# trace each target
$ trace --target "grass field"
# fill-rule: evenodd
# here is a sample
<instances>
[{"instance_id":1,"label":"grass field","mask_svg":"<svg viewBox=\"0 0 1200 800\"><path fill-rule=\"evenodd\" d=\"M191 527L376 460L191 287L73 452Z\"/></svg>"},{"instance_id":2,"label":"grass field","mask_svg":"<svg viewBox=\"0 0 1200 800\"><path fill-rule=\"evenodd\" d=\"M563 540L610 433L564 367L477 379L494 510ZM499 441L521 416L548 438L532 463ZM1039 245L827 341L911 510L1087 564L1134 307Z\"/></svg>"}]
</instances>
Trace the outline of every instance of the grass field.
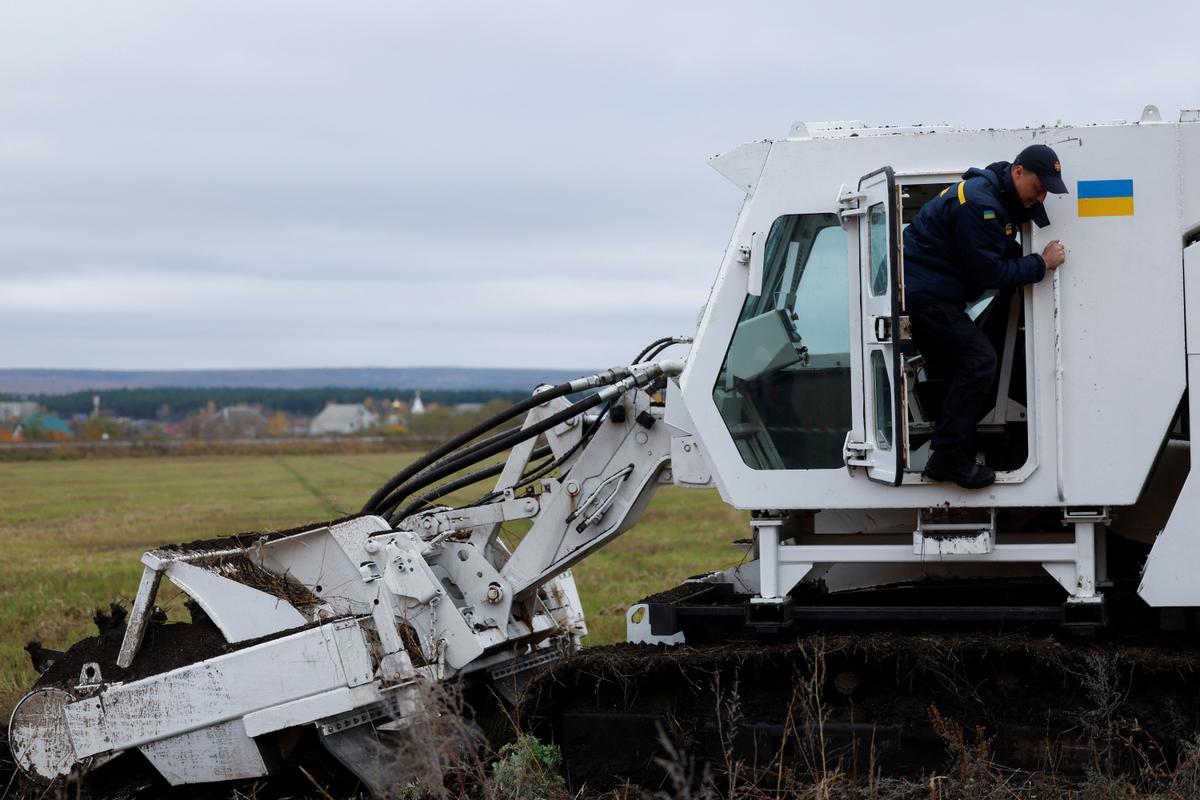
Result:
<instances>
[{"instance_id":1,"label":"grass field","mask_svg":"<svg viewBox=\"0 0 1200 800\"><path fill-rule=\"evenodd\" d=\"M130 605L141 570L139 556L145 550L165 543L213 537L241 531L275 529L334 518L356 511L373 490L414 456L394 454L146 458L0 464L0 714L4 714L37 677L22 646L33 638L54 649L95 633L91 612L115 600ZM686 576L731 565L739 555L729 542L746 534L746 516L725 506L715 492L666 488L660 491L640 525L574 569L591 630L589 645L623 638L625 606L654 591L672 586ZM180 599L164 589L159 599L174 617L187 618Z\"/></svg>"}]
</instances>

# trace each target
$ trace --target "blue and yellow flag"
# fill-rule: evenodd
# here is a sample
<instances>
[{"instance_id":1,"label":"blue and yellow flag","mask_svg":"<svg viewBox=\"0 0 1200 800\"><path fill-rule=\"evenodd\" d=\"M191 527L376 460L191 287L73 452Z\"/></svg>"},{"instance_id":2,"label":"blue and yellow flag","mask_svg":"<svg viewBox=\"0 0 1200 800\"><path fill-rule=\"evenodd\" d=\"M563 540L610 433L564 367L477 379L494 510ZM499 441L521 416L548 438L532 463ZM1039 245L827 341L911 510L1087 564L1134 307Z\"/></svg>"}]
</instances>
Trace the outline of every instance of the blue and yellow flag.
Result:
<instances>
[{"instance_id":1,"label":"blue and yellow flag","mask_svg":"<svg viewBox=\"0 0 1200 800\"><path fill-rule=\"evenodd\" d=\"M1115 180L1099 180L1077 181L1078 215L1081 217L1112 216L1134 215L1133 179L1117 179Z\"/></svg>"}]
</instances>

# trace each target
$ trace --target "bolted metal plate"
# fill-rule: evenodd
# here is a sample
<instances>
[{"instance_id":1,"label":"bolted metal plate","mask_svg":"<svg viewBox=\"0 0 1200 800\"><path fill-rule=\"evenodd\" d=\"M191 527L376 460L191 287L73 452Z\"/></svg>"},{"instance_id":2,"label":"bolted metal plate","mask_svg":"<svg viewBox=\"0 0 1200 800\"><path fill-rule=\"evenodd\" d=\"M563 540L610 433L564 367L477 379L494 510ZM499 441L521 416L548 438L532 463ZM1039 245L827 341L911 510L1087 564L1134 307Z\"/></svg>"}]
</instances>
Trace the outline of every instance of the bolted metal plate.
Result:
<instances>
[{"instance_id":1,"label":"bolted metal plate","mask_svg":"<svg viewBox=\"0 0 1200 800\"><path fill-rule=\"evenodd\" d=\"M60 688L44 687L27 694L12 711L9 727L9 742L14 760L24 773L34 780L48 782L67 775L79 762L76 756L64 707L77 699Z\"/></svg>"}]
</instances>

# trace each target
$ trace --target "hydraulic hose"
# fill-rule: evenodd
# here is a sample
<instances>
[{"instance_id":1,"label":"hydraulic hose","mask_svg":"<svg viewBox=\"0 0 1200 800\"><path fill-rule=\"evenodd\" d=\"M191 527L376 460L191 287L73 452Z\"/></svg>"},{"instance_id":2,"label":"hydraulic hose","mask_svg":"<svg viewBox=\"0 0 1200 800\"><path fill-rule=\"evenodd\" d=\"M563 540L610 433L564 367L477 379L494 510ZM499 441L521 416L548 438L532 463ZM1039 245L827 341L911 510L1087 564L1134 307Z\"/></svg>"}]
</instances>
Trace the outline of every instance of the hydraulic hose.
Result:
<instances>
[{"instance_id":1,"label":"hydraulic hose","mask_svg":"<svg viewBox=\"0 0 1200 800\"><path fill-rule=\"evenodd\" d=\"M689 344L694 340L690 337L665 337L648 346L639 356L634 363L652 360L658 356L661 352L671 346L678 344Z\"/></svg>"},{"instance_id":2,"label":"hydraulic hose","mask_svg":"<svg viewBox=\"0 0 1200 800\"><path fill-rule=\"evenodd\" d=\"M589 442L599 428L611 408L614 398L602 407L593 421L584 431L580 439L558 458L535 471L526 474L515 486L520 487L539 479L560 466L583 446ZM652 360L665 349L676 344L689 344L694 340L690 337L662 337L649 344L630 362L634 364L647 360ZM482 505L498 497L500 493L492 492L473 502L473 506Z\"/></svg>"},{"instance_id":3,"label":"hydraulic hose","mask_svg":"<svg viewBox=\"0 0 1200 800\"><path fill-rule=\"evenodd\" d=\"M663 337L652 342L645 347L634 360L632 363L638 363L651 360L668 347L677 344L687 344L693 341L692 337L672 336L670 337Z\"/></svg>"},{"instance_id":4,"label":"hydraulic hose","mask_svg":"<svg viewBox=\"0 0 1200 800\"><path fill-rule=\"evenodd\" d=\"M604 401L608 396L602 392L594 394L531 426L513 430L474 445L451 458L439 462L399 485L386 497L375 505L375 513L386 514L396 507L414 492L460 470L507 449L522 441L540 434Z\"/></svg>"},{"instance_id":5,"label":"hydraulic hose","mask_svg":"<svg viewBox=\"0 0 1200 800\"><path fill-rule=\"evenodd\" d=\"M388 497L376 505L376 513L387 513L414 492L440 479L546 431L569 419L579 415L599 404L607 402L634 387L643 385L663 374L664 368L660 363L633 372L627 377L528 427L519 429L472 447L452 459L439 463L407 482L398 486Z\"/></svg>"},{"instance_id":6,"label":"hydraulic hose","mask_svg":"<svg viewBox=\"0 0 1200 800\"><path fill-rule=\"evenodd\" d=\"M566 382L536 393L469 429L436 448L415 461L379 488L363 506L362 513L375 513L379 511L379 503L398 487L443 457L496 427L535 407L555 398L592 388L608 385L628 375L628 368L614 368L604 372Z\"/></svg>"},{"instance_id":7,"label":"hydraulic hose","mask_svg":"<svg viewBox=\"0 0 1200 800\"><path fill-rule=\"evenodd\" d=\"M664 346L675 343L677 337L662 337L648 344L634 359L631 363L641 363L655 347Z\"/></svg>"},{"instance_id":8,"label":"hydraulic hose","mask_svg":"<svg viewBox=\"0 0 1200 800\"><path fill-rule=\"evenodd\" d=\"M517 428L503 431L474 443L447 456L423 470L395 489L388 497L376 504L376 513L383 513L392 511L403 497L437 480L430 477L435 469L442 475L451 474L479 462L490 455L504 450L530 437L521 435L528 428ZM454 466L449 471L445 469Z\"/></svg>"},{"instance_id":9,"label":"hydraulic hose","mask_svg":"<svg viewBox=\"0 0 1200 800\"><path fill-rule=\"evenodd\" d=\"M460 489L501 473L506 465L503 461L485 468L478 470L439 486L432 491L413 500L390 519L393 525L433 501ZM531 461L543 458L551 454L553 450L548 446L535 449L530 455ZM531 474L544 468L547 464L537 464Z\"/></svg>"}]
</instances>

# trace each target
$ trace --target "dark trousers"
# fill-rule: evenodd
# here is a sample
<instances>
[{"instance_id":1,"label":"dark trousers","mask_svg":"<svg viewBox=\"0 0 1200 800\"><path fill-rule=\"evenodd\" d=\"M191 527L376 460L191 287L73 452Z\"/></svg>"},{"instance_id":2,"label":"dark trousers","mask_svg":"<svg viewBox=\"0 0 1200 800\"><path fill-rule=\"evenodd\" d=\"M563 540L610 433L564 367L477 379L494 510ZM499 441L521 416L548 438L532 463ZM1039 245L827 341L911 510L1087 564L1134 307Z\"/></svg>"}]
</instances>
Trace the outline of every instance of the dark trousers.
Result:
<instances>
[{"instance_id":1,"label":"dark trousers","mask_svg":"<svg viewBox=\"0 0 1200 800\"><path fill-rule=\"evenodd\" d=\"M983 414L990 410L994 400L992 393L998 359L992 344L966 313L961 305L939 302L933 302L908 309L914 343L925 358L929 375L947 380L948 388L941 413L934 426L931 444L933 451L956 452L972 458L975 427Z\"/></svg>"}]
</instances>

